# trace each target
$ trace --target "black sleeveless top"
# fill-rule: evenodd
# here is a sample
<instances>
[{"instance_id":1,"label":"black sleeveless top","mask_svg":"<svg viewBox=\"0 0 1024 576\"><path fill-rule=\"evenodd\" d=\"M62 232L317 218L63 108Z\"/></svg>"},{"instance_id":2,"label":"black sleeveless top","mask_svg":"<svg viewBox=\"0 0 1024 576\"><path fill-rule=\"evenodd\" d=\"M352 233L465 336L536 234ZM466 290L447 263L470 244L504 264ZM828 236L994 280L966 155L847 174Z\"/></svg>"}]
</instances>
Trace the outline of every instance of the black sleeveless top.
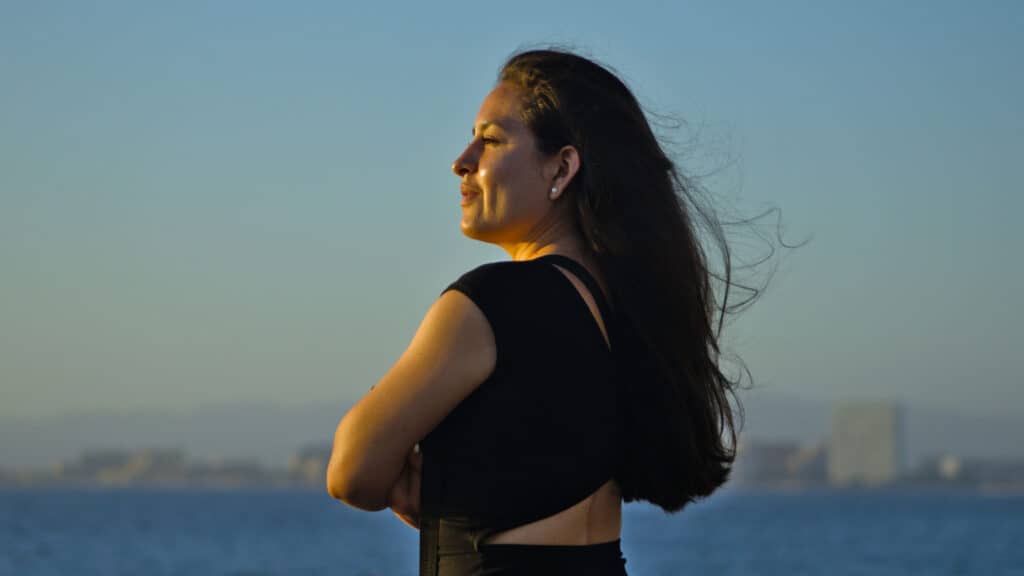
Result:
<instances>
[{"instance_id":1,"label":"black sleeveless top","mask_svg":"<svg viewBox=\"0 0 1024 576\"><path fill-rule=\"evenodd\" d=\"M458 290L470 298L485 315L494 333L497 360L492 374L466 398L420 443L423 459L421 490L421 574L450 574L444 569L445 557L480 554L483 540L491 534L548 517L583 500L615 475L621 454L616 370L612 354L586 302L569 279L554 264L563 267L584 282L599 307L609 338L614 335L612 315L599 286L581 265L564 256L550 255L531 260L485 264L465 274L445 290ZM486 572L459 570L459 575Z\"/></svg>"}]
</instances>

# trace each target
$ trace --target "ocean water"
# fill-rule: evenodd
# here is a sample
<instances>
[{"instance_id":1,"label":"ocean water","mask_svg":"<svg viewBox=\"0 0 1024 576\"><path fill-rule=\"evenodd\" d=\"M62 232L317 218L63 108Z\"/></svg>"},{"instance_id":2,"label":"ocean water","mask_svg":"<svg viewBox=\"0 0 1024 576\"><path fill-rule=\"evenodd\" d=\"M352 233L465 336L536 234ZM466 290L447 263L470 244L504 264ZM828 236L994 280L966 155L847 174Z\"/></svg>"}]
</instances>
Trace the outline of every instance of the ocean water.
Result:
<instances>
[{"instance_id":1,"label":"ocean water","mask_svg":"<svg viewBox=\"0 0 1024 576\"><path fill-rule=\"evenodd\" d=\"M293 575L412 576L417 572L418 535L387 512L367 513L351 509L316 491L34 491L0 491L0 575L213 575L224 576ZM726 491L672 516L642 503L624 506L622 545L630 576L693 575L949 575L1024 575L1024 496L985 496L971 493L853 492L763 493Z\"/></svg>"}]
</instances>

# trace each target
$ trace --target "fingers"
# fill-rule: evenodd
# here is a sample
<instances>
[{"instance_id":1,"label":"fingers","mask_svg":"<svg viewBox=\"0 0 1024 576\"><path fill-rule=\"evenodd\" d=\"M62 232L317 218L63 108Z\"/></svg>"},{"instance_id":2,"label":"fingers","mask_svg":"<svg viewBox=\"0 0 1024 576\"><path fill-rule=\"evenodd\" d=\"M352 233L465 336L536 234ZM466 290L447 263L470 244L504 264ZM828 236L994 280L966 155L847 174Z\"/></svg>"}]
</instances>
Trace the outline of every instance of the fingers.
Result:
<instances>
[{"instance_id":1,"label":"fingers","mask_svg":"<svg viewBox=\"0 0 1024 576\"><path fill-rule=\"evenodd\" d=\"M401 475L391 491L389 506L394 514L405 524L415 529L419 530L418 514L419 516L421 475L423 458L418 443L408 454Z\"/></svg>"},{"instance_id":2,"label":"fingers","mask_svg":"<svg viewBox=\"0 0 1024 576\"><path fill-rule=\"evenodd\" d=\"M397 514L412 518L418 517L418 507L415 507L412 502L404 501L402 502L396 502L394 505L390 506L391 510Z\"/></svg>"}]
</instances>

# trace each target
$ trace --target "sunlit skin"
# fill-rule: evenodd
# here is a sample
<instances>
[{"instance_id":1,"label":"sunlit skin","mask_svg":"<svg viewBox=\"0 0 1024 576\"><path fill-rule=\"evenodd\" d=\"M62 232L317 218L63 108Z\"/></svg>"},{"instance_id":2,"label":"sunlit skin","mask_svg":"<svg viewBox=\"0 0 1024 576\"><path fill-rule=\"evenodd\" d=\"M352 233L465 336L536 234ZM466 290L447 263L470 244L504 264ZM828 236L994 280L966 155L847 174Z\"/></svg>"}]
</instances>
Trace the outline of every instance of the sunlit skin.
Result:
<instances>
[{"instance_id":1,"label":"sunlit skin","mask_svg":"<svg viewBox=\"0 0 1024 576\"><path fill-rule=\"evenodd\" d=\"M402 521L416 528L419 506L421 456L412 447L492 373L496 358L494 335L483 313L462 292L450 291L441 296L429 310L405 352L373 389L345 414L337 428L327 478L329 494L357 508L376 511L389 506ZM520 119L520 94L513 85L501 83L487 95L473 124L471 141L451 166L460 181L462 219L460 225L465 236L501 246L515 260L527 260L552 253L565 254L593 270L573 225L563 193L579 169L579 154L569 145L547 158L538 152L533 135ZM611 480L581 502L552 516L490 536L487 542L513 544L583 545L616 540L621 529L621 497L617 484ZM603 332L604 327L595 301L580 280L562 270L586 301Z\"/></svg>"}]
</instances>

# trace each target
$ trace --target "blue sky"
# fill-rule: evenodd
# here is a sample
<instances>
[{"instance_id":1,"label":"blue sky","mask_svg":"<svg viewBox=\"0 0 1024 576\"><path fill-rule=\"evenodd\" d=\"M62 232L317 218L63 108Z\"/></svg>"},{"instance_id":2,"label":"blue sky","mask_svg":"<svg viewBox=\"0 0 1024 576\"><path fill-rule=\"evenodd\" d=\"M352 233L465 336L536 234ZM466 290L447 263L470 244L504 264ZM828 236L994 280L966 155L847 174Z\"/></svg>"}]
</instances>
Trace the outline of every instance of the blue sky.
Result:
<instances>
[{"instance_id":1,"label":"blue sky","mask_svg":"<svg viewBox=\"0 0 1024 576\"><path fill-rule=\"evenodd\" d=\"M1024 8L1015 2L885 2L668 3L521 2L501 8L482 3L256 3L35 2L0 5L0 418L37 417L89 410L180 409L243 402L279 404L346 403L364 393L399 355L429 304L460 272L505 254L459 234L458 180L448 170L501 63L517 47L555 42L570 45L618 69L650 111L681 116L689 129L671 135L682 141L698 138L681 166L697 173L718 169L705 183L712 193L750 214L778 205L787 240L813 240L785 258L762 300L732 326L726 341L746 360L760 389L817 398L886 398L977 413L1024 414L1024 388L1017 364L1021 340L1020 217L1024 84L1019 69Z\"/></svg>"}]
</instances>

